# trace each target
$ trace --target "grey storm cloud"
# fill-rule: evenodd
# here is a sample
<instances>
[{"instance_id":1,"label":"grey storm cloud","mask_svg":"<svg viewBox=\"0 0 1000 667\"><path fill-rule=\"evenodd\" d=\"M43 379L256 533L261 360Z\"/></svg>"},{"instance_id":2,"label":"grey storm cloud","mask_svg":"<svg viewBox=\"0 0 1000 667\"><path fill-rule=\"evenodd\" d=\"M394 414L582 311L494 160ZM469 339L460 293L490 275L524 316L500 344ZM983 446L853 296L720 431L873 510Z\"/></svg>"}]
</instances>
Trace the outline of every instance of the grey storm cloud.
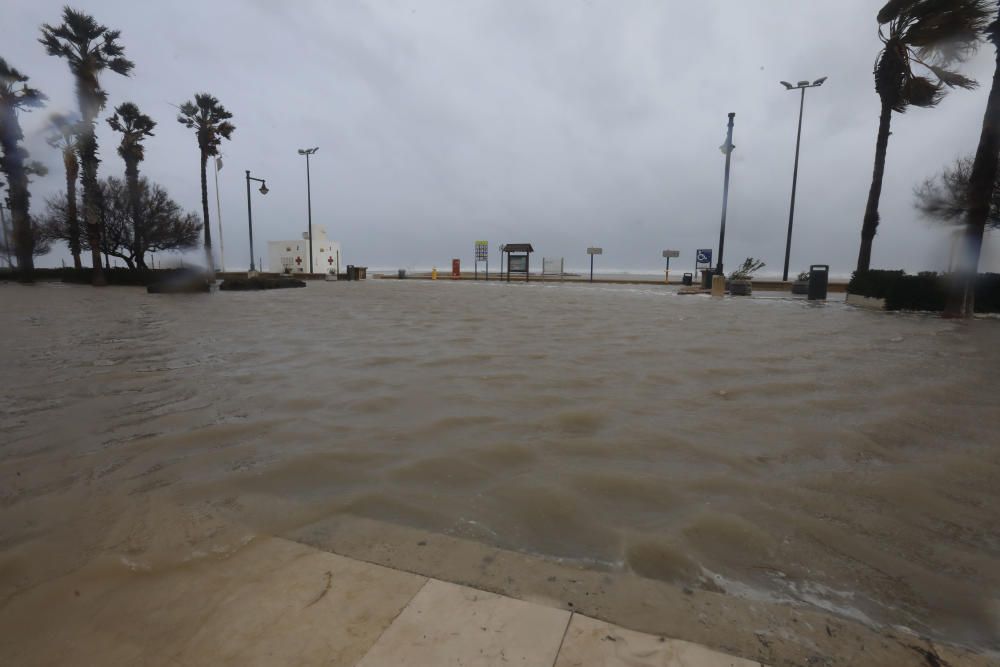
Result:
<instances>
[{"instance_id":1,"label":"grey storm cloud","mask_svg":"<svg viewBox=\"0 0 1000 667\"><path fill-rule=\"evenodd\" d=\"M825 262L844 275L856 261L862 215L870 181L879 108L870 73L879 48L874 1L823 3L798 0L630 1L611 0L320 1L242 1L138 3L133 0L91 0L74 5L122 32L121 40L137 68L129 79L106 73L109 107L130 99L159 122L141 169L193 212L199 210L198 146L192 133L175 122L176 106L201 91L212 92L233 113L237 131L225 146L220 183L227 268L249 265L244 170L267 179L270 195L254 195L255 238L262 256L263 241L298 237L305 228L305 166L297 148L320 146L312 161L314 222L343 244L346 262L384 268L445 266L453 256L471 262L474 241L507 242L532 242L541 254L566 257L568 267L585 267L587 245L604 246L601 268L655 272L664 247L682 250L679 266L690 266L695 248L717 246L724 158L718 148L724 139L727 112L736 112L735 150L726 247L727 267L750 255L763 258L770 272L781 269L799 100L777 83L829 76L827 83L807 95L791 270ZM873 265L913 270L946 268L951 232L919 218L913 208L913 186L976 146L988 90L953 91L938 109L910 111L894 118ZM46 114L75 108L72 80L64 63L46 55L36 40L40 23L57 21L63 2L7 0L2 11L2 55L50 96L49 109L22 116L32 157L48 164L52 172L33 185L33 211L62 189L61 161L43 139ZM122 172L113 134L103 121L99 129L103 176ZM993 55L985 48L965 69L989 88ZM1000 244L990 238L982 268L1000 269ZM68 255L58 250L40 263L56 264Z\"/></svg>"}]
</instances>

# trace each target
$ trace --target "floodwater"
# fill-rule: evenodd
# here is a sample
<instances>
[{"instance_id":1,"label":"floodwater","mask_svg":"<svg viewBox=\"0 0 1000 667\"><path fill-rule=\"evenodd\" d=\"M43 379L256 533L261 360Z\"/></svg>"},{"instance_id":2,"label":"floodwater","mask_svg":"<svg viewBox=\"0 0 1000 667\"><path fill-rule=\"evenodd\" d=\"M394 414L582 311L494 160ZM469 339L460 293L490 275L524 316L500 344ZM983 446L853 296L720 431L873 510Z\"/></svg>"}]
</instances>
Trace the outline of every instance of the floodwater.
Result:
<instances>
[{"instance_id":1,"label":"floodwater","mask_svg":"<svg viewBox=\"0 0 1000 667\"><path fill-rule=\"evenodd\" d=\"M1000 321L949 322L930 316L865 312L836 301L819 305L789 298L725 299L679 295L661 286L501 284L371 280L265 293L153 296L136 289L0 284L0 605L15 604L21 592L103 556L143 572L237 546L258 534L282 534L331 515L354 514L469 538L498 546L753 599L811 605L879 627L901 626L955 643L997 649L1000 636Z\"/></svg>"}]
</instances>

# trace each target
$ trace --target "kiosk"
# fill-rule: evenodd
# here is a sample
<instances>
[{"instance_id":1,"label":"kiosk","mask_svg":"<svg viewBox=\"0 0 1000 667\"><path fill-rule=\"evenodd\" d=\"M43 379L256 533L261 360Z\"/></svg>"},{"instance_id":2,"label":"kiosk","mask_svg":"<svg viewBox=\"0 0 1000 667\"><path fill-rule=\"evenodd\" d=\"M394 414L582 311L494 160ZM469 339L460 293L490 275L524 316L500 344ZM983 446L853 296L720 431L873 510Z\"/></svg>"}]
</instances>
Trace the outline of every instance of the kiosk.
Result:
<instances>
[{"instance_id":1,"label":"kiosk","mask_svg":"<svg viewBox=\"0 0 1000 667\"><path fill-rule=\"evenodd\" d=\"M530 254L534 251L532 245L528 243L522 243L520 244L507 244L502 247L502 253L506 255L507 273L507 282L510 282L511 273L519 273L524 275L526 282L530 280L529 267L530 269Z\"/></svg>"}]
</instances>

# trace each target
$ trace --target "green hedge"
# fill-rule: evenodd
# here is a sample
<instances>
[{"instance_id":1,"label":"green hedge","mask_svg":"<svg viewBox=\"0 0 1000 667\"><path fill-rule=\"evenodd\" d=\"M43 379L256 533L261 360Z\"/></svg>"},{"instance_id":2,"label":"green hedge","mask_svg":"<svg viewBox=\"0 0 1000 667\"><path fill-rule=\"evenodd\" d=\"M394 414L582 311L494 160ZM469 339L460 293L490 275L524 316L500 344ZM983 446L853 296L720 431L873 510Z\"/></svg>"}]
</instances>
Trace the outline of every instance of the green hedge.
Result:
<instances>
[{"instance_id":1,"label":"green hedge","mask_svg":"<svg viewBox=\"0 0 1000 667\"><path fill-rule=\"evenodd\" d=\"M853 274L847 288L849 293L869 297L885 299L887 310L943 311L947 298L947 274L940 274L932 272L922 272L916 275L907 275L904 271L870 270ZM989 313L1000 312L1000 274L980 274L976 282L975 311L981 313Z\"/></svg>"}]
</instances>

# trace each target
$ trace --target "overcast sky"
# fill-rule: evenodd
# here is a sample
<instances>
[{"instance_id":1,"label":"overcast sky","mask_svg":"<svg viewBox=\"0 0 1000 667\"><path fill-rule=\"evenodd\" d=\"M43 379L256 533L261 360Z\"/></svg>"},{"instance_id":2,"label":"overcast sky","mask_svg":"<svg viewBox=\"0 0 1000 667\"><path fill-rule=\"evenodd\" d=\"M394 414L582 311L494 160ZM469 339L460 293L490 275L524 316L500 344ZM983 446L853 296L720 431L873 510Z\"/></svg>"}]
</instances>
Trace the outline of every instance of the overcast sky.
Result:
<instances>
[{"instance_id":1,"label":"overcast sky","mask_svg":"<svg viewBox=\"0 0 1000 667\"><path fill-rule=\"evenodd\" d=\"M297 148L320 146L312 161L313 219L343 245L345 262L382 268L446 266L454 256L471 265L474 240L489 239L494 262L501 242L532 242L540 255L565 257L568 267L585 267L587 245L604 246L599 269L660 270L662 248L680 249L679 269L691 266L694 249L718 245L727 112L736 112L734 160L725 253L727 269L749 255L765 259L770 273L783 262L799 96L777 83L829 76L824 87L807 92L791 270L828 262L836 273L848 273L856 262L861 222L871 175L879 110L871 73L879 44L874 16L882 1L722 0L569 0L187 1L92 0L74 4L117 30L135 68L130 78L107 73L102 79L111 107L129 99L160 123L140 169L192 212L201 210L196 136L177 122L175 106L202 91L212 92L234 115L234 140L225 143L220 183L227 269L249 265L244 169L268 180L269 195L253 195L256 254L266 256L266 241L299 237L306 227L305 164ZM950 233L916 216L912 187L976 146L993 66L991 49L985 48L966 69L985 86L973 92L955 91L935 110L916 109L894 116L873 266L914 270L946 268ZM75 109L72 80L64 61L47 55L37 41L39 24L58 22L62 1L3 0L1 54L50 97L49 108L21 116L32 157L48 164L52 173L33 184L33 211L65 186L61 160L41 133L48 112ZM113 134L102 119L99 129L103 176L123 173ZM1000 271L1000 243L991 238L983 267ZM67 254L61 248L39 263L56 266Z\"/></svg>"}]
</instances>

